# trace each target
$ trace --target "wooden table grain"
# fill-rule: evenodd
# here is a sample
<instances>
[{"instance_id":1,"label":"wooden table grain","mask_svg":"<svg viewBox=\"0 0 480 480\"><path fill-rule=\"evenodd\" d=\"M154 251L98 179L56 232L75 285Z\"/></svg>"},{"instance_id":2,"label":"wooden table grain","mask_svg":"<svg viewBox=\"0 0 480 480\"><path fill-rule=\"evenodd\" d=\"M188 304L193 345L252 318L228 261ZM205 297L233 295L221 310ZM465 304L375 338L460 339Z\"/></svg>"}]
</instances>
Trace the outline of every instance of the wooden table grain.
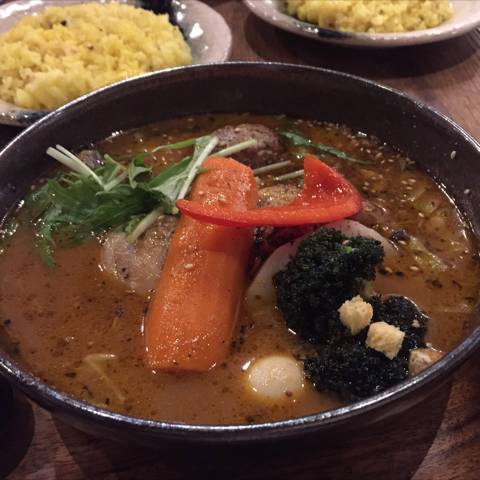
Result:
<instances>
[{"instance_id":1,"label":"wooden table grain","mask_svg":"<svg viewBox=\"0 0 480 480\"><path fill-rule=\"evenodd\" d=\"M234 453L223 461L221 469L214 461L214 455L206 458L201 467L182 465L181 454L173 460L161 452L138 447L124 446L102 439L89 436L57 421L17 393L7 425L0 427L0 478L19 480L147 479L151 478L176 479L208 476L212 478L238 478L353 479L480 480L480 352L457 372L451 386L446 387L433 398L398 418L380 423L348 438L334 439L305 449L299 444L286 454L274 445L261 449L258 455L237 461ZM475 32L461 38L439 44L389 50L362 50L337 47L301 38L278 30L262 22L249 13L240 0L208 0L210 4L223 15L233 30L234 38L232 60L262 60L306 64L339 70L366 77L402 90L426 102L450 116L476 138L480 138L480 31ZM0 145L16 134L16 129L0 128Z\"/></svg>"}]
</instances>

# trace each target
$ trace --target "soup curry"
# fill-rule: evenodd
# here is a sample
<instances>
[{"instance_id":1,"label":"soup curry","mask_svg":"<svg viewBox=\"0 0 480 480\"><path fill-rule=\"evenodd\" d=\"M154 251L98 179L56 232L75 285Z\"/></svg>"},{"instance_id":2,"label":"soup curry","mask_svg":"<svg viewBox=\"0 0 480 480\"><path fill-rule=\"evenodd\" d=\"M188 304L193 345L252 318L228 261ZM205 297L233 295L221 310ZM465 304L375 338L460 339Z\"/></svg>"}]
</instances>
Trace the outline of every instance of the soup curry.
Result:
<instances>
[{"instance_id":1,"label":"soup curry","mask_svg":"<svg viewBox=\"0 0 480 480\"><path fill-rule=\"evenodd\" d=\"M153 234L147 230L138 241L144 244L125 251L125 267L105 249L116 245L118 232L106 232L80 244L62 246L60 239L55 250L55 267L49 268L42 260L37 247L39 235L26 202L11 219L11 230L5 232L0 258L0 337L3 347L37 376L52 386L87 402L128 415L168 421L201 424L235 424L263 422L302 416L338 407L351 399L340 393L316 387L308 375L290 392L287 388L282 396L263 396L256 390L253 366L263 359L288 358L298 365L319 347L287 325L275 301L243 302L224 359L205 371L167 371L150 366L145 357L145 318L160 271L148 249L156 255L161 245L165 257L178 217L166 217L167 229ZM354 185L363 199L363 208L352 220L381 234L393 250L377 268L376 279L367 285L370 292L406 296L414 302L429 319L424 348L447 353L464 337L472 310L477 298L479 276L476 245L467 225L445 192L410 159L376 139L340 126L276 116L232 115L204 115L161 122L132 131L116 133L89 150L119 159L141 152L151 152L157 147L208 134L226 126L259 125L271 130L280 140L271 153L275 158L253 165L259 190L259 205L266 206L289 202L299 192L303 179L301 172L305 152L314 153ZM256 238L244 266L250 283L267 257L278 247L314 230L310 225L299 233L290 227L256 229ZM145 162L156 173L191 154L191 145L178 149L163 148L145 156ZM332 146L332 154L313 145ZM280 136L284 131L295 132L298 137ZM187 296L181 300L187 307L190 300ZM264 164L280 164L270 170ZM299 138L309 139L302 147Z\"/></svg>"}]
</instances>

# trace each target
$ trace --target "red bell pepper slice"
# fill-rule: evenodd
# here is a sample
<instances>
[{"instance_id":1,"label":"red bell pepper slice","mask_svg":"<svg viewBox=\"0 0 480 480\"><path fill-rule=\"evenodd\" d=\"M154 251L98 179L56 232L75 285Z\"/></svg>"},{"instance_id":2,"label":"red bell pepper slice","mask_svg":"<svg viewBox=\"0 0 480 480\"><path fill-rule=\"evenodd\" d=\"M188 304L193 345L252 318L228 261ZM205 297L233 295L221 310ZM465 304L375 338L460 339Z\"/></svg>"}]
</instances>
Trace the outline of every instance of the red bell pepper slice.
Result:
<instances>
[{"instance_id":1,"label":"red bell pepper slice","mask_svg":"<svg viewBox=\"0 0 480 480\"><path fill-rule=\"evenodd\" d=\"M362 200L360 195L353 185L334 169L325 164L313 155L307 155L304 160L304 186L299 195L289 204L284 206L259 208L243 211L232 209L217 208L217 206L188 200L181 200L177 202L178 209L184 214L200 221L218 225L237 227L268 226L278 227L327 223L349 217L359 212L362 207Z\"/></svg>"}]
</instances>

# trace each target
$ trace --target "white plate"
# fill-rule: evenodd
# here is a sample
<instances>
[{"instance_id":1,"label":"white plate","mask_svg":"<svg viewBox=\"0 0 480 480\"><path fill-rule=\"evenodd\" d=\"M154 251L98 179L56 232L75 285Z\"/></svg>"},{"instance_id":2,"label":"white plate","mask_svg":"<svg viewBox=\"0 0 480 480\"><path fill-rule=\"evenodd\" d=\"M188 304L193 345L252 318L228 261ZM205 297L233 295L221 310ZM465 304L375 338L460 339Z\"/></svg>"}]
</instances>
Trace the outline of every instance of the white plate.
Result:
<instances>
[{"instance_id":1,"label":"white plate","mask_svg":"<svg viewBox=\"0 0 480 480\"><path fill-rule=\"evenodd\" d=\"M243 0L248 8L257 16L271 24L284 30L321 41L349 46L374 47L382 48L415 45L436 42L456 37L471 31L480 26L480 0L451 0L454 10L452 18L437 27L425 30L401 33L379 33L375 34L342 32L334 30L321 28L313 24L301 21L291 16L286 13L286 0Z\"/></svg>"},{"instance_id":2,"label":"white plate","mask_svg":"<svg viewBox=\"0 0 480 480\"><path fill-rule=\"evenodd\" d=\"M196 0L173 0L173 5L177 22L183 31L192 51L193 64L204 64L228 61L231 51L232 43L232 35L229 27L221 15L204 3ZM47 6L56 5L76 4L87 3L93 0L18 0L0 6L0 35L8 30L24 16L38 13ZM0 124L20 126L28 126L49 112L26 110L0 100ZM136 0L116 0L124 3L137 4ZM100 0L101 4L111 0Z\"/></svg>"}]
</instances>

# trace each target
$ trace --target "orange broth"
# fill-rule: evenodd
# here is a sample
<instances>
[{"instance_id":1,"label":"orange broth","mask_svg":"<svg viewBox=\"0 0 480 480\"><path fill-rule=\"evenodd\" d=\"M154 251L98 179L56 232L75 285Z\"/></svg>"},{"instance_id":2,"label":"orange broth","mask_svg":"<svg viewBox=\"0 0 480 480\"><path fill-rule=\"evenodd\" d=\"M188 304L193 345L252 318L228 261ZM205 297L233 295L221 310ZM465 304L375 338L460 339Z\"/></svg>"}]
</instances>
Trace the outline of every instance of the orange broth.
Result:
<instances>
[{"instance_id":1,"label":"orange broth","mask_svg":"<svg viewBox=\"0 0 480 480\"><path fill-rule=\"evenodd\" d=\"M17 232L10 238L0 259L0 341L36 375L57 389L89 402L130 415L161 420L202 424L235 424L270 421L300 416L333 408L343 404L332 393L317 391L309 384L301 395L277 403L261 401L250 392L246 380L246 367L255 359L274 352L289 352L300 357L308 349L285 325L274 305L268 305L252 312L243 309L232 342L230 354L224 363L205 373L174 374L150 371L144 362L143 320L149 299L127 291L124 285L105 274L99 267L100 243L94 240L72 248L58 248L56 252L58 267L52 270L43 265L35 246L33 227L21 211ZM400 243L398 257L379 272L374 288L381 292L402 294L411 297L430 317L427 339L436 348L449 352L465 335L470 314L476 302L480 276L477 260L477 248L468 227L451 201L438 185L404 156L373 138L354 133L345 128L313 121L294 120L282 117L243 115L206 115L166 121L115 135L96 146L102 152L118 155L152 149L156 146L208 133L221 126L246 122L261 123L278 130L294 127L315 141L336 147L370 164L354 164L328 156L323 160L334 166L358 188L374 210L364 221L386 237L403 227L420 240L426 248L450 266L445 271L419 269L415 254ZM163 151L151 160L156 171L186 155L185 151ZM97 371L82 360L90 354L106 354L116 356L102 362L102 372ZM425 205L435 207L431 214L421 213ZM265 186L274 183L274 175L264 178Z\"/></svg>"}]
</instances>

